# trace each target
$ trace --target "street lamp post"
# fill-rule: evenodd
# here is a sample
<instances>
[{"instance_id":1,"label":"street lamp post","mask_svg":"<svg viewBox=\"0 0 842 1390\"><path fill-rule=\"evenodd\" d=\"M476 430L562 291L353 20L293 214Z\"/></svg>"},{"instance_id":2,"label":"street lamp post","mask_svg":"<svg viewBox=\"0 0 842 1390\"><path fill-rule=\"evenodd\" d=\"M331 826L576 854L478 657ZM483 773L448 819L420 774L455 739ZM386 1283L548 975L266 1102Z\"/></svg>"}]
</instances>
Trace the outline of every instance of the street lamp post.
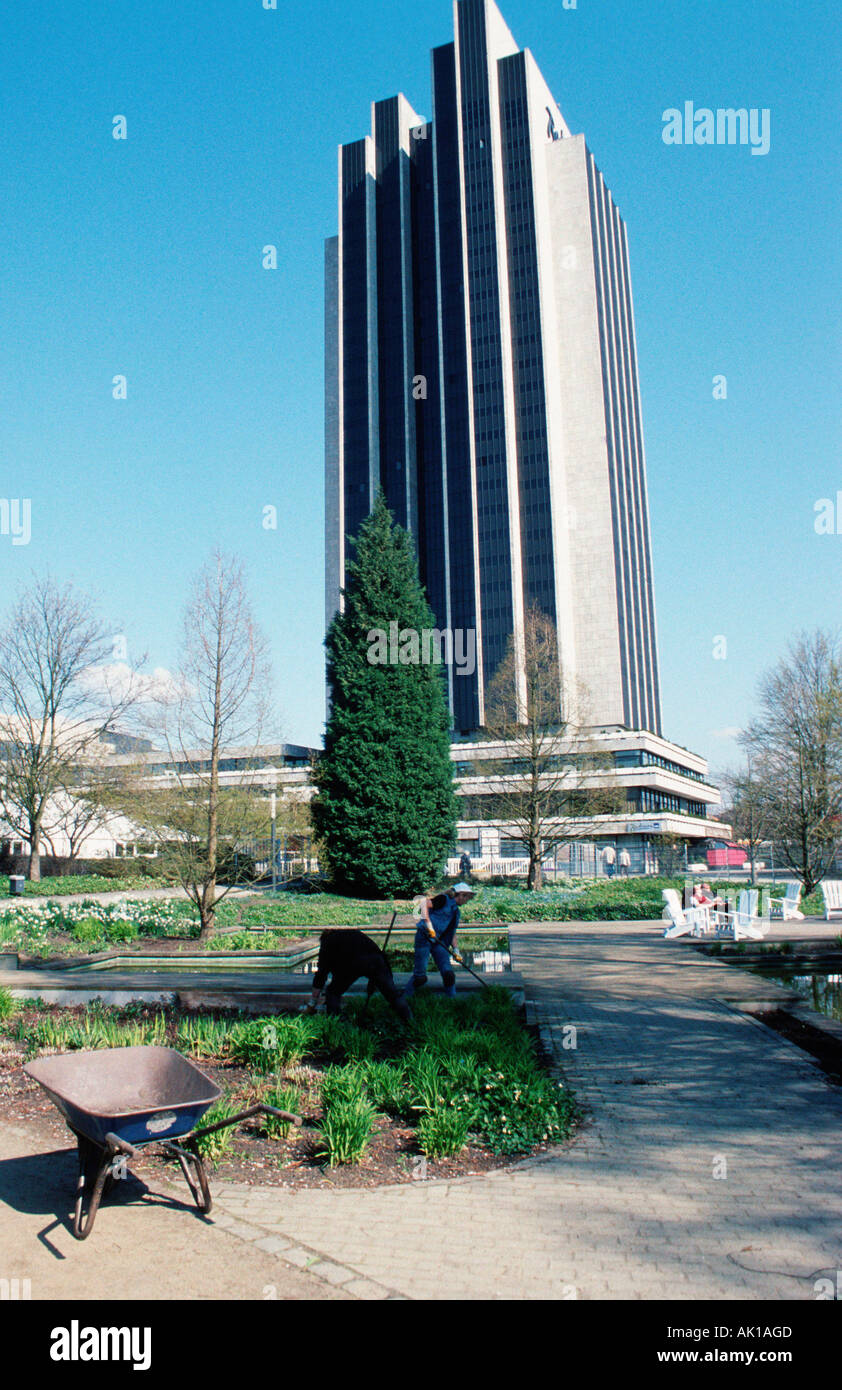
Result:
<instances>
[{"instance_id":1,"label":"street lamp post","mask_svg":"<svg viewBox=\"0 0 842 1390\"><path fill-rule=\"evenodd\" d=\"M272 869L272 892L275 893L277 889L277 865L276 842L276 826L277 804L276 794L273 792L271 796L271 847Z\"/></svg>"}]
</instances>

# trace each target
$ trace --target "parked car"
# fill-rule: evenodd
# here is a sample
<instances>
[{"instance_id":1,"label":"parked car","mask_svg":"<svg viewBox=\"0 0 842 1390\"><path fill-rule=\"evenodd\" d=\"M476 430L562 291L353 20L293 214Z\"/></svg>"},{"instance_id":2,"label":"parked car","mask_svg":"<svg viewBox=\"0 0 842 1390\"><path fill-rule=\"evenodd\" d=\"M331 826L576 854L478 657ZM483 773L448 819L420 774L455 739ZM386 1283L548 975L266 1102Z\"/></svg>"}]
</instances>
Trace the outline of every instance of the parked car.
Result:
<instances>
[{"instance_id":1,"label":"parked car","mask_svg":"<svg viewBox=\"0 0 842 1390\"><path fill-rule=\"evenodd\" d=\"M732 868L743 868L748 860L748 855L744 848L736 843L716 840L706 842L705 854L709 869Z\"/></svg>"}]
</instances>

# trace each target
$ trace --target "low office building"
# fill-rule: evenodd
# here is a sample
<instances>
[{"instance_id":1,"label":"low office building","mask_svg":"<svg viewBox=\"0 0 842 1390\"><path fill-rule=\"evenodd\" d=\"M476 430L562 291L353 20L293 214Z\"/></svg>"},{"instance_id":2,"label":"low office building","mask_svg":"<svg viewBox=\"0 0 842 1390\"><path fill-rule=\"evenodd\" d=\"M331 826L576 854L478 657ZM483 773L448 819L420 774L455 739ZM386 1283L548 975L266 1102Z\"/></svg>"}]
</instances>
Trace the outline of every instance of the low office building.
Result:
<instances>
[{"instance_id":1,"label":"low office building","mask_svg":"<svg viewBox=\"0 0 842 1390\"><path fill-rule=\"evenodd\" d=\"M707 762L703 758L646 731L600 727L578 737L560 738L544 758L549 778L558 777L560 793L587 802L597 790L610 793L615 806L609 814L578 816L547 823L551 843L556 836L567 841L549 849L549 858L561 871L579 873L598 872L604 848L628 849L633 872L656 872L665 846L686 840L689 855L698 857L704 840L730 835L730 827L713 818L711 809L719 806L720 793L708 780ZM529 769L519 765L519 749L482 739L463 739L452 744L452 757L462 809L458 834L458 854L466 852L481 865L493 866L502 861L523 859L525 850L516 837L516 827L499 814L501 791L524 777Z\"/></svg>"},{"instance_id":2,"label":"low office building","mask_svg":"<svg viewBox=\"0 0 842 1390\"><path fill-rule=\"evenodd\" d=\"M588 873L600 871L604 848L629 849L632 872L656 872L664 845L686 840L689 856L699 858L704 840L727 837L731 829L710 816L719 801L719 792L709 783L706 760L653 734L616 727L594 729L577 738L559 739L552 751L553 766L563 788L586 794L597 789L610 792L618 808L606 815L583 815L547 826L553 837L559 833L567 843L548 847L548 856L559 872ZM499 798L502 785L510 786L524 776L517 750L478 736L453 742L451 751L456 787L461 805L455 856L467 851L477 866L504 873L522 862L525 852L516 837L516 827L500 813ZM280 744L251 749L224 750L219 764L222 786L249 786L267 801L267 826L271 794L307 804L313 797L312 768L319 751L303 746ZM87 859L155 854L155 847L145 842L143 832L121 816L105 814L90 823L87 834L79 842L77 809L69 800L62 816L52 815L50 843L43 848L59 857L69 856L73 825L77 825L78 856ZM125 775L129 769L149 787L165 789L206 775L209 759L200 750L177 762L156 750L131 755L115 754L103 760ZM27 846L7 832L0 844L16 855L27 854Z\"/></svg>"}]
</instances>

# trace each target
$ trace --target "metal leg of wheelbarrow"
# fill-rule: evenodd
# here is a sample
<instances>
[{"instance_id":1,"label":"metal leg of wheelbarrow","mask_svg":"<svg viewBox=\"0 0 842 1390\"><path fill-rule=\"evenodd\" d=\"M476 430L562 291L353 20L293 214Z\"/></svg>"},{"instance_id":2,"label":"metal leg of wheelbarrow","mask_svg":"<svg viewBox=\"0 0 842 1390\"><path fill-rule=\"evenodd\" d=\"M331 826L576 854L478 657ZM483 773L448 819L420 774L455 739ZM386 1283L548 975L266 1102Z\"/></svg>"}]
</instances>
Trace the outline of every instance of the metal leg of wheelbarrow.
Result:
<instances>
[{"instance_id":1,"label":"metal leg of wheelbarrow","mask_svg":"<svg viewBox=\"0 0 842 1390\"><path fill-rule=\"evenodd\" d=\"M137 1158L148 1143L160 1143L164 1149L176 1155L198 1210L207 1216L212 1209L212 1200L204 1164L198 1145L199 1138L230 1127L259 1114L270 1115L301 1127L301 1117L265 1104L259 1104L228 1118L184 1136L180 1145L170 1141L145 1141L139 1148L131 1145L112 1132L106 1134L104 1147L75 1131L79 1154L79 1177L77 1185L73 1232L77 1239L84 1240L90 1235L108 1182L117 1174L117 1168L131 1158ZM88 1198L88 1210L84 1211L86 1194Z\"/></svg>"},{"instance_id":2,"label":"metal leg of wheelbarrow","mask_svg":"<svg viewBox=\"0 0 842 1390\"><path fill-rule=\"evenodd\" d=\"M91 1234L108 1178L112 1175L114 1156L112 1152L95 1144L84 1136L77 1134L79 1161L79 1171L74 1212L73 1233L78 1240L85 1240ZM85 1214L85 1198L87 1194L88 1206Z\"/></svg>"},{"instance_id":3,"label":"metal leg of wheelbarrow","mask_svg":"<svg viewBox=\"0 0 842 1390\"><path fill-rule=\"evenodd\" d=\"M175 1154L179 1161L184 1176L192 1195L197 1208L204 1215L210 1214L212 1207L212 1200L203 1159L196 1148L192 1144L189 1150L182 1148L174 1143L170 1143L166 1145L168 1151Z\"/></svg>"},{"instance_id":4,"label":"metal leg of wheelbarrow","mask_svg":"<svg viewBox=\"0 0 842 1390\"><path fill-rule=\"evenodd\" d=\"M194 1131L183 1140L184 1148L170 1141L164 1146L177 1156L198 1210L207 1216L212 1208L212 1200L203 1160L200 1153L198 1142L201 1138L238 1124L259 1114L277 1117L300 1128L303 1122L301 1117L265 1104L257 1104L235 1115ZM195 1174L195 1180L190 1171L191 1164Z\"/></svg>"}]
</instances>

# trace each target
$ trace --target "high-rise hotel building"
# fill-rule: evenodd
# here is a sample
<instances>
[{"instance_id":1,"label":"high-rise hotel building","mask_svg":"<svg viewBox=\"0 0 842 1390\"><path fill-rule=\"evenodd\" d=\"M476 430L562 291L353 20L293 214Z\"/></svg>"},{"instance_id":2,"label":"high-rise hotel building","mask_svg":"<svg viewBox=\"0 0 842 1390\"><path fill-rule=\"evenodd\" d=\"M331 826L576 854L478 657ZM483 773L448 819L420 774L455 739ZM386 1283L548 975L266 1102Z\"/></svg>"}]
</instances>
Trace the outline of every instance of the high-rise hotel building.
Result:
<instances>
[{"instance_id":1,"label":"high-rise hotel building","mask_svg":"<svg viewBox=\"0 0 842 1390\"><path fill-rule=\"evenodd\" d=\"M402 95L373 103L371 134L339 149L339 234L326 245L326 350L327 619L340 603L347 548L382 486L394 516L416 539L422 581L440 628L476 631L478 659L473 676L449 671L454 736L482 729L487 686L532 601L555 621L564 679L587 693L588 725L662 734L644 446L626 227L583 136L571 132L530 51L519 48L493 0L456 0L454 41L432 52L433 118L424 120Z\"/></svg>"}]
</instances>

